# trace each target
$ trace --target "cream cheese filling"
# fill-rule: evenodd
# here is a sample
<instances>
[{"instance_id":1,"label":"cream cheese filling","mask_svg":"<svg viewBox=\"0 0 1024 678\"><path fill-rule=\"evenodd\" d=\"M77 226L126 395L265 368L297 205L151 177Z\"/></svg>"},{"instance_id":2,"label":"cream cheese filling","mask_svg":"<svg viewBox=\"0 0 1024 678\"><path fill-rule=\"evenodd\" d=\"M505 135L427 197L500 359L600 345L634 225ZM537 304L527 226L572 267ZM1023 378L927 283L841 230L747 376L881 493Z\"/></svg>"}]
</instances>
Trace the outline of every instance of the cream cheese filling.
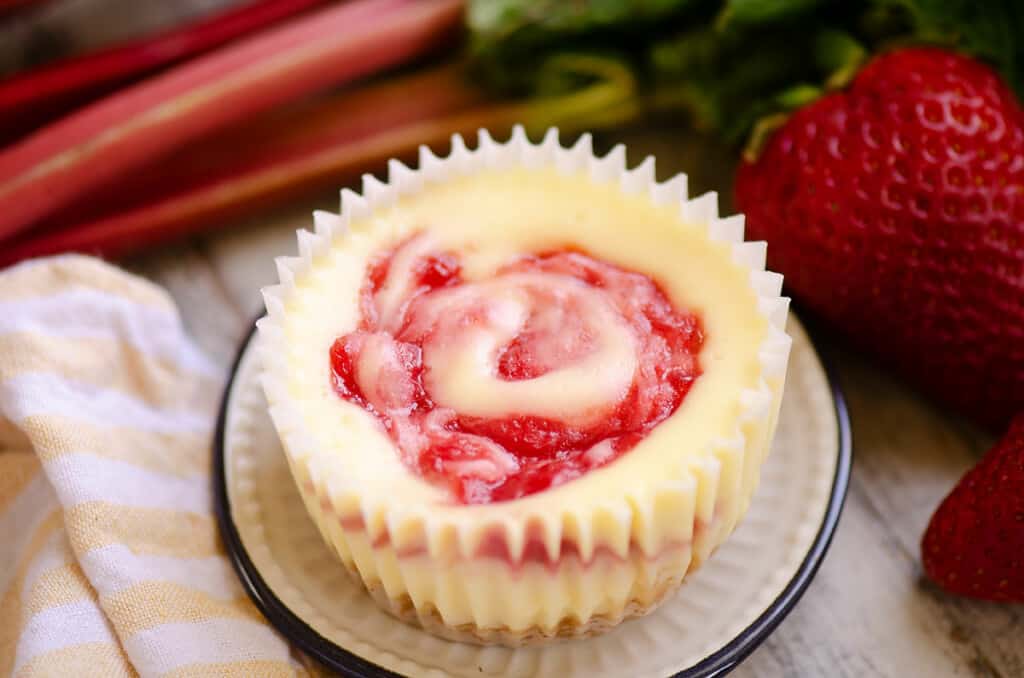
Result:
<instances>
[{"instance_id":1,"label":"cream cheese filling","mask_svg":"<svg viewBox=\"0 0 1024 678\"><path fill-rule=\"evenodd\" d=\"M756 387L762 374L758 351L769 330L750 281L750 270L734 261L730 244L709 239L705 226L684 221L677 205L657 206L645 195L629 195L612 186L596 184L583 174L565 175L554 169L486 170L430 187L351 224L349 234L308 274L297 281L285 318L287 383L290 398L299 405L307 431L314 437L321 474L343 473L368 496L385 496L393 507L431 505L431 512L454 522L498 520L564 506L598 504L617 488L638 486L696 463L711 444L734 435L742 390ZM395 447L372 415L335 395L330 382L329 349L335 339L355 329L360 316L359 291L372 257L418 232L428 233L435 247L458 252L463 258L463 278L469 281L484 280L519 255L576 247L597 258L653 277L676 306L698 314L704 324L705 342L699 358L703 371L677 411L622 457L567 484L514 501L469 507L453 504L445 492L414 476L402 463ZM522 397L506 394L488 396L469 387L479 379L479 365L454 363L444 381L451 406L494 408L494 397ZM568 398L587 398L587 385L575 378L566 381ZM531 398L531 407L567 407ZM402 289L387 293L402 299Z\"/></svg>"}]
</instances>

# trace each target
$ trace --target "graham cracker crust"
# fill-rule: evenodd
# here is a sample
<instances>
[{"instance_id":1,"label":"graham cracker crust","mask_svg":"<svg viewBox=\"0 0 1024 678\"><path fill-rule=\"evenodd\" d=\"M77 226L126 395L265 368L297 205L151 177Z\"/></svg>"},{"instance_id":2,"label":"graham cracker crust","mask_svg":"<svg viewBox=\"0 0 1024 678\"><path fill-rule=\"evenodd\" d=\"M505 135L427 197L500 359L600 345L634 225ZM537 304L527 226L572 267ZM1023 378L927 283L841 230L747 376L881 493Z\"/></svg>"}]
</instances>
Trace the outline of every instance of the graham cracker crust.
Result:
<instances>
[{"instance_id":1,"label":"graham cracker crust","mask_svg":"<svg viewBox=\"0 0 1024 678\"><path fill-rule=\"evenodd\" d=\"M625 621L649 614L673 594L682 583L677 579L670 579L657 586L645 600L631 599L618 616L596 615L584 622L572 617L565 617L551 629L535 626L513 632L509 627L483 628L471 623L452 626L446 624L437 609L432 605L418 611L407 593L396 599L388 596L379 582L364 586L384 610L403 622L445 639L478 645L499 645L514 648L592 637L606 633Z\"/></svg>"}]
</instances>

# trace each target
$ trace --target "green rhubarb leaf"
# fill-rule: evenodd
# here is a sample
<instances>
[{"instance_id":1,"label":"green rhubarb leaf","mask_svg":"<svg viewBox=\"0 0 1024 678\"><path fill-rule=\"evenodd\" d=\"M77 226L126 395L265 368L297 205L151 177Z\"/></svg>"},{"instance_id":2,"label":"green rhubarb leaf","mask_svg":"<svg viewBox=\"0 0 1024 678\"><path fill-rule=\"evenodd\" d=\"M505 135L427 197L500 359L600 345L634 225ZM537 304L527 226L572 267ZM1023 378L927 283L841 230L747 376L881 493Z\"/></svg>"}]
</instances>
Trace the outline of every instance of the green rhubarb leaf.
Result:
<instances>
[{"instance_id":1,"label":"green rhubarb leaf","mask_svg":"<svg viewBox=\"0 0 1024 678\"><path fill-rule=\"evenodd\" d=\"M992 63L1020 93L1024 93L1024 0L467 0L473 72L481 82L504 93L537 98L571 96L574 92L595 91L622 110L687 111L699 127L714 131L728 140L741 143L757 125L763 137L787 112L809 104L828 91L845 87L873 54L900 44L935 44L966 51ZM619 86L612 97L602 75L597 77L586 69L551 69L560 55L580 55L630 71L635 86L628 88L634 101L626 105ZM587 105L600 99L594 94L586 99Z\"/></svg>"},{"instance_id":2,"label":"green rhubarb leaf","mask_svg":"<svg viewBox=\"0 0 1024 678\"><path fill-rule=\"evenodd\" d=\"M629 121L640 112L633 69L617 59L585 54L557 54L541 64L538 72L536 91L523 110L523 119L529 127L540 130L552 125L574 129L601 128Z\"/></svg>"},{"instance_id":3,"label":"green rhubarb leaf","mask_svg":"<svg viewBox=\"0 0 1024 678\"><path fill-rule=\"evenodd\" d=\"M825 4L828 0L727 0L717 23L720 29L732 23L750 25L762 24L787 20L805 13Z\"/></svg>"},{"instance_id":4,"label":"green rhubarb leaf","mask_svg":"<svg viewBox=\"0 0 1024 678\"><path fill-rule=\"evenodd\" d=\"M470 52L477 78L486 85L503 92L529 94L536 90L536 77L542 64L554 54L582 52L607 55L627 60L631 54L643 53L645 44L668 27L677 26L688 10L708 4L708 0L470 0L467 7L467 23L470 30Z\"/></svg>"},{"instance_id":5,"label":"green rhubarb leaf","mask_svg":"<svg viewBox=\"0 0 1024 678\"><path fill-rule=\"evenodd\" d=\"M499 39L521 32L560 34L581 34L598 28L619 27L623 25L660 19L688 6L695 4L695 0L538 0L470 0L467 11L467 20L470 30L477 36L487 40Z\"/></svg>"},{"instance_id":6,"label":"green rhubarb leaf","mask_svg":"<svg viewBox=\"0 0 1024 678\"><path fill-rule=\"evenodd\" d=\"M759 118L808 103L821 94L820 85L831 73L820 66L815 54L816 37L822 30L814 23L799 22L756 31L740 30L720 31L710 27L685 32L651 46L650 70L654 73L654 91L676 93L670 103L680 103L689 110L700 127L717 130L729 141L740 141Z\"/></svg>"}]
</instances>

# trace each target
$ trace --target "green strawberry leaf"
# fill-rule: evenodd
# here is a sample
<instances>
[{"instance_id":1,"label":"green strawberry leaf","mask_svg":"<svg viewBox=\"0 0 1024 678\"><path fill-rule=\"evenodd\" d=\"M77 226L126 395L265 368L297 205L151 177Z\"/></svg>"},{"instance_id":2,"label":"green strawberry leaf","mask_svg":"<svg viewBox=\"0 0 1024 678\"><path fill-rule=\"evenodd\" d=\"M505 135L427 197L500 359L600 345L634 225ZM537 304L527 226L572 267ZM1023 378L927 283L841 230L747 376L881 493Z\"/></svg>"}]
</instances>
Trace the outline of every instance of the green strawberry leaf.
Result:
<instances>
[{"instance_id":1,"label":"green strawberry leaf","mask_svg":"<svg viewBox=\"0 0 1024 678\"><path fill-rule=\"evenodd\" d=\"M822 94L822 88L817 86L804 83L799 83L775 95L775 100L779 106L786 110L794 110L810 103L819 98Z\"/></svg>"},{"instance_id":2,"label":"green strawberry leaf","mask_svg":"<svg viewBox=\"0 0 1024 678\"><path fill-rule=\"evenodd\" d=\"M866 48L855 38L847 32L830 29L826 29L818 33L815 40L815 60L820 70L829 74L825 84L828 89L836 89L846 86L869 55Z\"/></svg>"}]
</instances>

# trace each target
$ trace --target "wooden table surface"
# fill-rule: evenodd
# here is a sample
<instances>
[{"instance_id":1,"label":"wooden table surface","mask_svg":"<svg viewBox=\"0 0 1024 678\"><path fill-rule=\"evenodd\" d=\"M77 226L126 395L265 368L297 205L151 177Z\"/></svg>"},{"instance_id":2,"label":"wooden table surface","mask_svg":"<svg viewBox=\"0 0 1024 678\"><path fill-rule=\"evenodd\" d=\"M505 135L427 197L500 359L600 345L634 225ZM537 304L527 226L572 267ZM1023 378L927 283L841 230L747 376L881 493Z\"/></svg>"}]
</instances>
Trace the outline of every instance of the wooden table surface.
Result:
<instances>
[{"instance_id":1,"label":"wooden table surface","mask_svg":"<svg viewBox=\"0 0 1024 678\"><path fill-rule=\"evenodd\" d=\"M918 541L935 506L990 442L976 431L926 403L922 398L830 337L819 337L819 349L836 368L849 404L853 425L855 460L852 481L840 525L827 558L802 600L774 634L733 673L738 678L788 676L878 676L895 678L945 676L1024 677L1024 607L987 604L948 597L922 579ZM274 281L273 256L295 253L294 230L310 226L312 208L337 209L337 193L332 191L260 216L124 265L170 290L192 335L206 353L226 367L261 307L259 287ZM649 153L656 155L660 178L686 170L694 196L709 189L722 192L723 214L729 214L733 154L681 127L662 123L600 136L601 145L625 141L633 163ZM24 20L0 29L0 74L52 50L65 51L111 37L54 28L76 23L87 2L64 2L34 18L36 29ZM100 0L119 13L119 22L106 32L128 31L132 21L154 27L169 17L203 9L221 0L194 0L177 3L147 3L163 10L138 11L135 1Z\"/></svg>"}]
</instances>

